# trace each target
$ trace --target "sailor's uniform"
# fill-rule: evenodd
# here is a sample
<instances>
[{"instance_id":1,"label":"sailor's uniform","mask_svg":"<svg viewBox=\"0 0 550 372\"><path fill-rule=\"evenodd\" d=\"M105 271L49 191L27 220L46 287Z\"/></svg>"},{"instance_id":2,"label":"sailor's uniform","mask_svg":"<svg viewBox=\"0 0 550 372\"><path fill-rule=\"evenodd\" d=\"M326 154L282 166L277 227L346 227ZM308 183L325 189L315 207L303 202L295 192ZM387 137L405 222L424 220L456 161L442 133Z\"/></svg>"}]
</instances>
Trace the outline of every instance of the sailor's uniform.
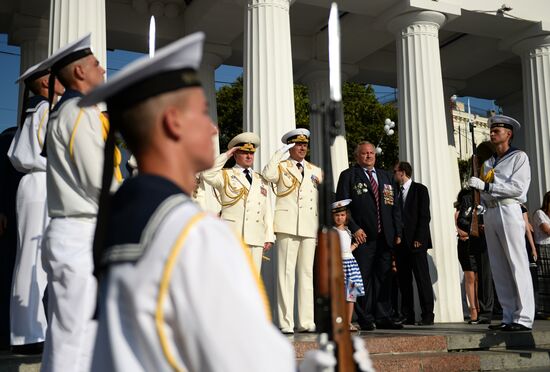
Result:
<instances>
[{"instance_id":1,"label":"sailor's uniform","mask_svg":"<svg viewBox=\"0 0 550 372\"><path fill-rule=\"evenodd\" d=\"M49 318L50 325L42 359L42 371L85 371L89 369L96 325L92 318L95 309L97 285L93 272L92 247L97 215L99 194L101 189L102 169L104 154L104 130L105 120L97 107L79 108L77 104L82 94L68 88L52 112L48 126L47 148L48 164L47 169L48 211L52 219L46 232L42 255L44 266L48 274Z\"/></svg>"},{"instance_id":2,"label":"sailor's uniform","mask_svg":"<svg viewBox=\"0 0 550 372\"><path fill-rule=\"evenodd\" d=\"M18 241L16 260L13 277L12 295L10 306L10 337L11 345L21 345L45 341L47 325L46 315L42 299L47 283L47 276L42 266L41 255L42 238L49 221L47 214L46 177L46 159L40 155L42 148L46 131L48 118L48 102L43 96L34 96L29 101L25 113L26 117L22 127L19 127L8 151L8 156L15 169L26 174L21 180L18 187L16 201Z\"/></svg>"},{"instance_id":3,"label":"sailor's uniform","mask_svg":"<svg viewBox=\"0 0 550 372\"><path fill-rule=\"evenodd\" d=\"M253 273L249 255L226 223L204 212L174 184L164 178L150 175L140 175L127 181L116 194L113 200L102 264L105 268L100 291L100 304L98 336L94 352L93 371L239 371L268 371L278 372L295 370L293 351L290 345L270 322L267 301L259 280Z\"/></svg>"},{"instance_id":4,"label":"sailor's uniform","mask_svg":"<svg viewBox=\"0 0 550 372\"><path fill-rule=\"evenodd\" d=\"M525 225L520 204L525 202L530 182L530 171L529 160L526 154L518 149L511 148L499 160L495 155L484 163L481 177L486 183L486 191L481 193L482 200L487 209L484 217L485 227L485 233L493 277L498 297L503 309L503 324L518 323L532 329L535 311L534 295L527 254L525 247Z\"/></svg>"},{"instance_id":5,"label":"sailor's uniform","mask_svg":"<svg viewBox=\"0 0 550 372\"><path fill-rule=\"evenodd\" d=\"M269 242L274 243L273 220L269 184L260 174L250 169L252 184L247 180L243 168L237 165L230 169L222 169L223 165L229 160L226 152L217 157L213 168L202 173L203 179L215 189L221 204L221 218L225 220L238 237L242 238L245 243L249 246L257 272L260 273L264 243Z\"/></svg>"}]
</instances>

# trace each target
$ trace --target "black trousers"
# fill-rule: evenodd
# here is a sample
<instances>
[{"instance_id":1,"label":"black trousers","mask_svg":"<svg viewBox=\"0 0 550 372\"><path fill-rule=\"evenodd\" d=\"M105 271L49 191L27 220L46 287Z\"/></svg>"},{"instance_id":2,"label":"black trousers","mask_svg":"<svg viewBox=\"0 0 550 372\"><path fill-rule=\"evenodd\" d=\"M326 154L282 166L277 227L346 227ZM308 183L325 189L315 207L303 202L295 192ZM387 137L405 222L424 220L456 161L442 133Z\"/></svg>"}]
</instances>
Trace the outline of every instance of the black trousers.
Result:
<instances>
[{"instance_id":1,"label":"black trousers","mask_svg":"<svg viewBox=\"0 0 550 372\"><path fill-rule=\"evenodd\" d=\"M355 310L359 325L362 326L373 322L388 321L392 315L391 294L391 252L383 236L379 236L377 240L364 243L354 250L353 254L358 264L366 291L366 295L358 297L355 306Z\"/></svg>"},{"instance_id":2,"label":"black trousers","mask_svg":"<svg viewBox=\"0 0 550 372\"><path fill-rule=\"evenodd\" d=\"M421 248L417 249L413 248L409 248L402 245L395 250L398 279L402 297L401 310L402 315L410 320L415 320L414 299L412 276L413 272L418 291L422 320L434 321L434 298L427 257L427 250Z\"/></svg>"}]
</instances>

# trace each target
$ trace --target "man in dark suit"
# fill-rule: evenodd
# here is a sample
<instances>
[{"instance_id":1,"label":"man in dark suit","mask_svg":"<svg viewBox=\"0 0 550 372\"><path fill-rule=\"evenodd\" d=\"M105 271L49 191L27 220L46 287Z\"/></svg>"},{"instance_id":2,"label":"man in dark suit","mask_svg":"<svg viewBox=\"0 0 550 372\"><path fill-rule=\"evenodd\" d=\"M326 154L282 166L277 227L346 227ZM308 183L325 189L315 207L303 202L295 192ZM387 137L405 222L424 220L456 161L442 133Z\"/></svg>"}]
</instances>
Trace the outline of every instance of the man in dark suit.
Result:
<instances>
[{"instance_id":1,"label":"man in dark suit","mask_svg":"<svg viewBox=\"0 0 550 372\"><path fill-rule=\"evenodd\" d=\"M376 321L376 328L383 329L401 329L402 325L394 323L391 319L392 308L391 303L391 251L394 245L400 241L400 210L395 204L394 199L397 187L390 173L375 167L376 155L375 145L365 141L358 144L355 152L356 164L340 174L337 190L337 200L351 199L349 227L359 245L353 252L360 269L363 281L366 286L366 296L358 298L355 308L361 330L374 330Z\"/></svg>"},{"instance_id":2,"label":"man in dark suit","mask_svg":"<svg viewBox=\"0 0 550 372\"><path fill-rule=\"evenodd\" d=\"M399 162L394 168L394 177L400 186L397 203L401 210L401 216L402 230L401 241L396 250L396 260L399 283L402 296L402 306L401 310L406 324L414 324L415 320L412 278L413 272L418 290L421 312L421 320L417 325L433 325L434 319L434 298L427 257L427 249L433 248L429 226L430 218L430 203L428 190L425 185L411 181L412 167L408 162Z\"/></svg>"}]
</instances>

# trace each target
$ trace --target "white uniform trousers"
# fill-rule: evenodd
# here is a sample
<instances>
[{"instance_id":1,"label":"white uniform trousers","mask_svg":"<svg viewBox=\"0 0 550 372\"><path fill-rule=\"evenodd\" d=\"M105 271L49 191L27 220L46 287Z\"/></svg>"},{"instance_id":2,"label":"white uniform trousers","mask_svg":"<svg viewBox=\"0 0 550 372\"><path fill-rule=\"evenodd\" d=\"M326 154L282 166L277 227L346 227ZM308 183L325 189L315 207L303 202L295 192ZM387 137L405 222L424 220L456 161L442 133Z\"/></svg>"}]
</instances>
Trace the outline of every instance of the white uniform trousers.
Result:
<instances>
[{"instance_id":1,"label":"white uniform trousers","mask_svg":"<svg viewBox=\"0 0 550 372\"><path fill-rule=\"evenodd\" d=\"M42 171L28 173L22 178L17 191L16 204L18 240L16 258L13 275L13 282L10 307L10 333L11 345L21 345L45 341L47 325L45 310L42 301L47 282L47 276L42 266L41 251L42 237L49 221L47 214L46 189L46 172Z\"/></svg>"},{"instance_id":2,"label":"white uniform trousers","mask_svg":"<svg viewBox=\"0 0 550 372\"><path fill-rule=\"evenodd\" d=\"M497 294L503 310L503 323L518 323L527 327L532 328L535 312L534 295L526 248L525 235L525 225L519 204L510 204L488 209L484 216L485 232L492 273Z\"/></svg>"},{"instance_id":3,"label":"white uniform trousers","mask_svg":"<svg viewBox=\"0 0 550 372\"><path fill-rule=\"evenodd\" d=\"M53 218L46 231L43 248L43 261L48 277L48 305L49 325L42 360L42 372L53 371L57 372L68 371L89 371L91 364L91 360L97 325L92 319L96 304L97 283L93 273L92 245L95 228L95 219Z\"/></svg>"},{"instance_id":4,"label":"white uniform trousers","mask_svg":"<svg viewBox=\"0 0 550 372\"><path fill-rule=\"evenodd\" d=\"M249 246L253 264L256 269L258 276L260 276L263 254L263 246Z\"/></svg>"},{"instance_id":5,"label":"white uniform trousers","mask_svg":"<svg viewBox=\"0 0 550 372\"><path fill-rule=\"evenodd\" d=\"M277 305L279 328L284 332L291 332L294 328L294 305L295 283L297 278L297 286L296 290L297 300L297 311L298 319L296 327L298 331L311 331L315 330L313 302L314 304L313 281L313 266L314 260L316 239L312 238L307 238L281 233L277 233L277 244L276 248L277 260Z\"/></svg>"}]
</instances>

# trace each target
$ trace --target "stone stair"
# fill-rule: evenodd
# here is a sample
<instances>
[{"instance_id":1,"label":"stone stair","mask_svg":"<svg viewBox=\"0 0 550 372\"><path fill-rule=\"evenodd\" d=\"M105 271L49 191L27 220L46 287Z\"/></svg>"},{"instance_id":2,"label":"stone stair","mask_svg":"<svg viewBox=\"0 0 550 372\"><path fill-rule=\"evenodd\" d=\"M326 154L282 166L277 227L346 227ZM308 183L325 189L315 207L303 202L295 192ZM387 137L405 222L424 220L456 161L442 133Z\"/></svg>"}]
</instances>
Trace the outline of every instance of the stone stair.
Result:
<instances>
[{"instance_id":1,"label":"stone stair","mask_svg":"<svg viewBox=\"0 0 550 372\"><path fill-rule=\"evenodd\" d=\"M550 371L550 321L538 322L532 332L507 333L487 330L486 326L475 326L460 324L437 324L432 327L407 326L404 330L392 331L378 330L371 332L359 332L358 336L364 339L377 371L405 372L426 371L440 371L444 372L463 371L530 371L535 372ZM38 372L40 368L40 356L19 356L0 351L0 372ZM297 357L300 361L307 351L318 347L316 334L297 334L293 336L287 336L294 345Z\"/></svg>"},{"instance_id":2,"label":"stone stair","mask_svg":"<svg viewBox=\"0 0 550 372\"><path fill-rule=\"evenodd\" d=\"M487 330L486 326L468 326L453 324L438 324L433 327L419 327L411 326L399 331L387 331L361 332L357 334L364 339L377 371L440 371L444 372L459 371L491 371L550 370L550 329L536 329L532 332L507 333ZM298 359L301 359L306 351L317 347L316 336L298 334L289 338L293 340Z\"/></svg>"}]
</instances>

